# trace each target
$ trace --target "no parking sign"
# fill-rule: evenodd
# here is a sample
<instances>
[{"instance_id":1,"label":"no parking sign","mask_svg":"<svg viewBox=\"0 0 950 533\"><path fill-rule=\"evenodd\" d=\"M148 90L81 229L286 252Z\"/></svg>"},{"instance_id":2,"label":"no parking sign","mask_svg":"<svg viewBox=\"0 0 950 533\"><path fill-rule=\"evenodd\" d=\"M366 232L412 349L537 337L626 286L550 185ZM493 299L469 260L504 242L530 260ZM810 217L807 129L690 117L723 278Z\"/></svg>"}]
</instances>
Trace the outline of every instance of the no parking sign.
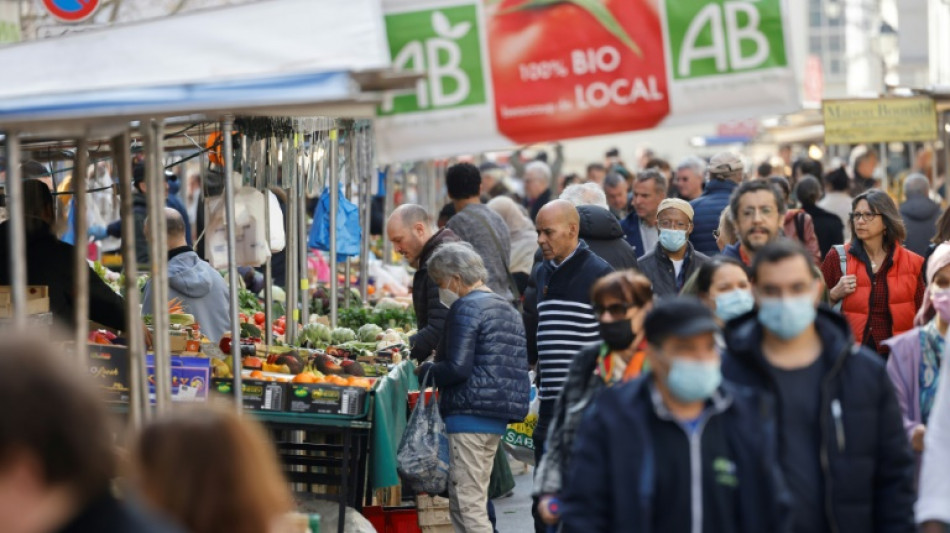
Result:
<instances>
[{"instance_id":1,"label":"no parking sign","mask_svg":"<svg viewBox=\"0 0 950 533\"><path fill-rule=\"evenodd\" d=\"M44 5L52 16L57 19L64 22L79 22L88 18L99 8L100 0L43 0Z\"/></svg>"}]
</instances>

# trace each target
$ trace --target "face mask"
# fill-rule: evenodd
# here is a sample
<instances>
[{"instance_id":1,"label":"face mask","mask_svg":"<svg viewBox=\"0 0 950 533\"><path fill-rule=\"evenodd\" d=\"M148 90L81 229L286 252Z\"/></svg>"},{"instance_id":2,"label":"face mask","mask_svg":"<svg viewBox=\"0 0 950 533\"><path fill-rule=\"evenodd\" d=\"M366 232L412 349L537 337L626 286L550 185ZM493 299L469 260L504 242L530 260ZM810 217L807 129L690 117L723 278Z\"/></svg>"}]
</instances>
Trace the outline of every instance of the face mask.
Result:
<instances>
[{"instance_id":1,"label":"face mask","mask_svg":"<svg viewBox=\"0 0 950 533\"><path fill-rule=\"evenodd\" d=\"M725 322L742 315L751 310L754 306L754 298L749 290L736 289L735 290L717 295L715 299L716 308L715 312L718 317Z\"/></svg>"},{"instance_id":2,"label":"face mask","mask_svg":"<svg viewBox=\"0 0 950 533\"><path fill-rule=\"evenodd\" d=\"M814 322L816 315L816 309L811 295L789 298L762 298L759 306L758 319L763 326L781 339L788 340L800 335L808 326Z\"/></svg>"},{"instance_id":3,"label":"face mask","mask_svg":"<svg viewBox=\"0 0 950 533\"><path fill-rule=\"evenodd\" d=\"M721 384L722 376L719 361L699 361L672 357L670 361L670 369L667 379L667 385L671 394L681 401L686 402L693 402L708 399Z\"/></svg>"},{"instance_id":4,"label":"face mask","mask_svg":"<svg viewBox=\"0 0 950 533\"><path fill-rule=\"evenodd\" d=\"M452 304L454 304L460 297L457 292L451 290L447 288L438 288L440 302L447 308L451 308Z\"/></svg>"},{"instance_id":5,"label":"face mask","mask_svg":"<svg viewBox=\"0 0 950 533\"><path fill-rule=\"evenodd\" d=\"M607 346L612 350L623 350L627 348L634 342L635 336L632 330L631 319L620 319L622 320L611 322L600 322L599 327L600 335Z\"/></svg>"},{"instance_id":6,"label":"face mask","mask_svg":"<svg viewBox=\"0 0 950 533\"><path fill-rule=\"evenodd\" d=\"M659 241L660 245L666 250L670 252L676 252L683 248L687 240L686 230L682 230L660 229Z\"/></svg>"},{"instance_id":7,"label":"face mask","mask_svg":"<svg viewBox=\"0 0 950 533\"><path fill-rule=\"evenodd\" d=\"M931 293L931 301L937 313L944 322L950 322L950 289L944 289Z\"/></svg>"}]
</instances>

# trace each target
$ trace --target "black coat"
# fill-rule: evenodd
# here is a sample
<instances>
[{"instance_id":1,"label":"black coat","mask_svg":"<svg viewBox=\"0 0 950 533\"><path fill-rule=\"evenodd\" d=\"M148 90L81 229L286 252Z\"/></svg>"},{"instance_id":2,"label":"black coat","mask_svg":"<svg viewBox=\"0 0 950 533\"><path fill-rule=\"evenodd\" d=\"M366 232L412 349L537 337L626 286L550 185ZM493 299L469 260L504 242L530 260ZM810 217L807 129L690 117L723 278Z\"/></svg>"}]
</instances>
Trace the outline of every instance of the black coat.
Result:
<instances>
[{"instance_id":1,"label":"black coat","mask_svg":"<svg viewBox=\"0 0 950 533\"><path fill-rule=\"evenodd\" d=\"M148 512L140 505L133 503L127 498L122 502L109 495L104 495L94 499L85 506L74 519L57 531L60 533L89 533L93 532L110 533L177 533L181 531L178 527L173 525L164 518Z\"/></svg>"},{"instance_id":2,"label":"black coat","mask_svg":"<svg viewBox=\"0 0 950 533\"><path fill-rule=\"evenodd\" d=\"M904 242L905 247L918 255L925 256L936 232L936 224L943 211L938 203L932 201L929 197L921 195L909 196L906 202L901 205L900 211L906 230L906 238Z\"/></svg>"},{"instance_id":3,"label":"black coat","mask_svg":"<svg viewBox=\"0 0 950 533\"><path fill-rule=\"evenodd\" d=\"M603 259L616 270L631 269L638 269L638 260L634 249L627 241L620 223L608 210L598 206L586 205L577 207L580 221L579 230L579 236L588 246L592 252Z\"/></svg>"},{"instance_id":4,"label":"black coat","mask_svg":"<svg viewBox=\"0 0 950 533\"><path fill-rule=\"evenodd\" d=\"M449 310L445 323L445 333L441 340L435 363L425 363L420 381L425 379L425 372L432 372L435 384L440 390L439 404L442 416L469 415L503 419L512 422L520 422L527 416L530 398L530 390L524 330L516 310L507 300L491 292L473 291L455 302Z\"/></svg>"},{"instance_id":5,"label":"black coat","mask_svg":"<svg viewBox=\"0 0 950 533\"><path fill-rule=\"evenodd\" d=\"M842 221L838 216L813 204L809 205L802 204L802 209L812 217L815 233L818 240L822 259L826 256L830 249L835 245L843 244L844 228Z\"/></svg>"},{"instance_id":6,"label":"black coat","mask_svg":"<svg viewBox=\"0 0 950 533\"><path fill-rule=\"evenodd\" d=\"M665 297L676 296L682 289L677 287L675 270L674 265L659 243L656 248L640 259L640 266L643 273L651 281L653 288L654 297ZM684 283L692 277L705 263L709 261L709 257L695 250L692 244L687 241L688 250L687 254L688 262L682 266L685 270Z\"/></svg>"},{"instance_id":7,"label":"black coat","mask_svg":"<svg viewBox=\"0 0 950 533\"><path fill-rule=\"evenodd\" d=\"M537 215L541 208L549 202L551 201L551 193L550 189L546 189L538 198L533 201L525 200L525 206L528 210L530 218L532 222L536 221Z\"/></svg>"},{"instance_id":8,"label":"black coat","mask_svg":"<svg viewBox=\"0 0 950 533\"><path fill-rule=\"evenodd\" d=\"M827 371L822 381L820 405L820 452L828 460L821 468L825 493L826 520L835 532L914 532L914 460L903 426L901 411L881 357L864 347L854 347L850 327L841 316L825 308L820 308L815 324L821 337ZM722 373L726 379L772 393L777 401L777 415L781 421L783 407L778 399L777 386L772 378L761 348L763 333L754 311L730 321L725 329L727 349L723 357ZM840 414L836 417L831 409L833 400L840 401Z\"/></svg>"},{"instance_id":9,"label":"black coat","mask_svg":"<svg viewBox=\"0 0 950 533\"><path fill-rule=\"evenodd\" d=\"M411 358L421 362L428 358L438 346L443 333L443 327L448 310L441 302L439 297L438 286L428 274L427 261L438 246L447 242L458 242L459 238L449 229L444 228L432 236L425 244L420 255L418 271L414 274L412 292L414 310L417 318L417 333L410 338Z\"/></svg>"}]
</instances>

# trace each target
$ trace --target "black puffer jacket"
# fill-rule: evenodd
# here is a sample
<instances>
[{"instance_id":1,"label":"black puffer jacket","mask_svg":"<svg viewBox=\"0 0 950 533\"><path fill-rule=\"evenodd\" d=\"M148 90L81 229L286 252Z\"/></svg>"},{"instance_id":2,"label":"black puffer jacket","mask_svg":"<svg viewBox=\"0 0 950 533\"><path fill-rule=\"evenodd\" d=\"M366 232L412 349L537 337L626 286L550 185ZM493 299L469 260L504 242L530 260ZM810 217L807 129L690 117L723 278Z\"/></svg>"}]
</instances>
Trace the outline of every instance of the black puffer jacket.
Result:
<instances>
[{"instance_id":1,"label":"black puffer jacket","mask_svg":"<svg viewBox=\"0 0 950 533\"><path fill-rule=\"evenodd\" d=\"M822 342L822 355L827 368L822 382L820 404L821 457L828 457L822 466L826 520L832 532L914 532L914 460L903 426L901 413L882 359L866 348L855 348L850 329L843 317L826 308L820 308L815 323ZM725 379L772 393L778 399L777 386L772 377L761 349L763 332L754 311L731 321L725 329L727 352L723 356L722 371ZM781 428L783 405L777 400L778 421ZM833 409L832 402L838 402L838 415Z\"/></svg>"},{"instance_id":2,"label":"black puffer jacket","mask_svg":"<svg viewBox=\"0 0 950 533\"><path fill-rule=\"evenodd\" d=\"M899 209L906 229L906 238L904 244L906 248L919 255L924 256L932 239L936 233L936 224L942 213L941 205L924 195L911 195Z\"/></svg>"},{"instance_id":3,"label":"black puffer jacket","mask_svg":"<svg viewBox=\"0 0 950 533\"><path fill-rule=\"evenodd\" d=\"M635 251L631 245L627 242L619 221L608 210L598 206L586 205L577 207L580 220L579 231L579 237L586 242L592 252L603 259L615 270L638 269L638 263Z\"/></svg>"},{"instance_id":4,"label":"black puffer jacket","mask_svg":"<svg viewBox=\"0 0 950 533\"><path fill-rule=\"evenodd\" d=\"M517 311L503 298L491 292L473 291L453 304L446 319L445 329L435 362L424 365L421 374L432 371L436 386L440 388L440 408L442 416L469 415L504 419L511 422L522 421L528 413L530 390L524 329ZM419 382L426 378L422 375Z\"/></svg>"},{"instance_id":5,"label":"black puffer jacket","mask_svg":"<svg viewBox=\"0 0 950 533\"><path fill-rule=\"evenodd\" d=\"M456 242L460 240L451 230L446 228L434 234L424 246L420 256L419 267L414 276L412 289L413 305L417 320L417 333L409 339L412 348L410 356L417 361L423 361L437 348L442 335L445 319L448 309L440 302L437 283L428 275L427 261L438 246L447 242Z\"/></svg>"}]
</instances>

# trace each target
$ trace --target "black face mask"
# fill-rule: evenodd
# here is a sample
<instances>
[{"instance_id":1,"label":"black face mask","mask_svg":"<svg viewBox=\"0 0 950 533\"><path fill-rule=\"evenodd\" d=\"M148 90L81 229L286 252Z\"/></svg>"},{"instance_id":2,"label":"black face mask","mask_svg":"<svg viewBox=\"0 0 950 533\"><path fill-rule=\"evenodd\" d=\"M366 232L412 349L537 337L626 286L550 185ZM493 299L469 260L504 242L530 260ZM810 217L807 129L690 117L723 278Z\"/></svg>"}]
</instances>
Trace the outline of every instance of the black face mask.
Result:
<instances>
[{"instance_id":1,"label":"black face mask","mask_svg":"<svg viewBox=\"0 0 950 533\"><path fill-rule=\"evenodd\" d=\"M627 349L634 342L635 338L632 328L631 319L627 318L612 322L599 322L599 331L602 339L611 350L617 351Z\"/></svg>"}]
</instances>

